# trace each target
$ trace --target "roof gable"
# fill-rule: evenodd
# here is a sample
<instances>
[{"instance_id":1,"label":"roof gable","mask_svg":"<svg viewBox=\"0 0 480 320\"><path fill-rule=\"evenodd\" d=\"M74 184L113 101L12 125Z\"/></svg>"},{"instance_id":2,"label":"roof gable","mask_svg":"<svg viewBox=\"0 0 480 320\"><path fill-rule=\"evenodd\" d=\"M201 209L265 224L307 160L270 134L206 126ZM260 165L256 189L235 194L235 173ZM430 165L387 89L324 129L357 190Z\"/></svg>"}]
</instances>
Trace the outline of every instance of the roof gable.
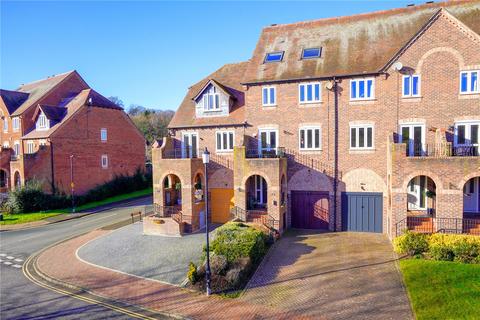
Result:
<instances>
[{"instance_id":1,"label":"roof gable","mask_svg":"<svg viewBox=\"0 0 480 320\"><path fill-rule=\"evenodd\" d=\"M27 93L15 91L6 90L0 89L0 97L2 100L9 114L10 115L16 111L28 98L29 94Z\"/></svg>"},{"instance_id":2,"label":"roof gable","mask_svg":"<svg viewBox=\"0 0 480 320\"><path fill-rule=\"evenodd\" d=\"M263 29L252 58L244 77L243 83L252 84L273 81L296 80L314 78L326 78L337 76L353 75L378 73L422 28L426 26L441 7L446 7L452 15L475 33L480 33L480 1L457 1L455 2L445 2L364 14L347 17L332 18L282 25L267 27ZM299 59L303 48L322 47L322 58L307 60ZM264 58L267 52L285 51L284 61L276 63L264 63Z\"/></svg>"},{"instance_id":3,"label":"roof gable","mask_svg":"<svg viewBox=\"0 0 480 320\"><path fill-rule=\"evenodd\" d=\"M205 84L193 98L192 100L197 101L198 101L199 97L211 86L213 86L215 87L224 93L224 94L234 98L231 93L230 93L228 88L223 85L219 82L214 79L209 79L209 81L205 83Z\"/></svg>"}]
</instances>

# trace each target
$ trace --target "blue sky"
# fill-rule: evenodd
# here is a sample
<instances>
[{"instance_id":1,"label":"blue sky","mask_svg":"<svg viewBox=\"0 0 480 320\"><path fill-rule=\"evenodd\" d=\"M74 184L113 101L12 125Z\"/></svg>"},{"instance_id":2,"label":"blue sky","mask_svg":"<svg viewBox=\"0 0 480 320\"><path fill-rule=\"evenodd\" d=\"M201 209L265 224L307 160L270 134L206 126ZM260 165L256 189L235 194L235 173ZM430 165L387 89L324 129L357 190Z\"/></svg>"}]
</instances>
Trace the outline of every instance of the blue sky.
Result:
<instances>
[{"instance_id":1,"label":"blue sky","mask_svg":"<svg viewBox=\"0 0 480 320\"><path fill-rule=\"evenodd\" d=\"M91 1L75 2L71 1L41 2L5 1L0 2L0 88L13 90L21 84L74 69L80 72L89 85L105 96L117 96L124 101L126 108L131 104L138 104L150 108L175 110L181 102L188 87L226 63L243 61L250 58L262 27L275 23L279 24L366 12L404 6L409 3L421 3L425 1L359 1L255 2L251 1L171 2L158 1L136 2Z\"/></svg>"}]
</instances>

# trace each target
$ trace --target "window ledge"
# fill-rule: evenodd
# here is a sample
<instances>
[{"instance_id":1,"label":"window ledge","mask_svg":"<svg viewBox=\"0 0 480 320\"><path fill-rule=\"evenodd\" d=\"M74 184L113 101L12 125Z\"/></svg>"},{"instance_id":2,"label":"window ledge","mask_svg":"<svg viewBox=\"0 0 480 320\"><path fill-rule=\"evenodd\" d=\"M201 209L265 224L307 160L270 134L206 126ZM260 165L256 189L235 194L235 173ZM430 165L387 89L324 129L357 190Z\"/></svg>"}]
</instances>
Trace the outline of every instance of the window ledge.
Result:
<instances>
[{"instance_id":1,"label":"window ledge","mask_svg":"<svg viewBox=\"0 0 480 320\"><path fill-rule=\"evenodd\" d=\"M216 113L224 111L220 108L221 109L211 110L203 110L204 113Z\"/></svg>"},{"instance_id":2,"label":"window ledge","mask_svg":"<svg viewBox=\"0 0 480 320\"><path fill-rule=\"evenodd\" d=\"M458 98L461 99L480 99L480 93L460 93Z\"/></svg>"},{"instance_id":3,"label":"window ledge","mask_svg":"<svg viewBox=\"0 0 480 320\"><path fill-rule=\"evenodd\" d=\"M349 103L351 105L357 105L368 104L372 104L376 102L378 100L376 99L357 99L353 100L350 100Z\"/></svg>"},{"instance_id":4,"label":"window ledge","mask_svg":"<svg viewBox=\"0 0 480 320\"><path fill-rule=\"evenodd\" d=\"M262 108L268 109L269 108L276 108L277 106L277 104L273 105L262 105Z\"/></svg>"},{"instance_id":5,"label":"window ledge","mask_svg":"<svg viewBox=\"0 0 480 320\"><path fill-rule=\"evenodd\" d=\"M423 97L421 96L402 96L402 102L419 102L421 101Z\"/></svg>"},{"instance_id":6,"label":"window ledge","mask_svg":"<svg viewBox=\"0 0 480 320\"><path fill-rule=\"evenodd\" d=\"M323 101L316 101L314 102L299 102L299 106L307 107L319 105L323 104Z\"/></svg>"},{"instance_id":7,"label":"window ledge","mask_svg":"<svg viewBox=\"0 0 480 320\"><path fill-rule=\"evenodd\" d=\"M376 149L349 149L349 154L371 154L376 152Z\"/></svg>"}]
</instances>

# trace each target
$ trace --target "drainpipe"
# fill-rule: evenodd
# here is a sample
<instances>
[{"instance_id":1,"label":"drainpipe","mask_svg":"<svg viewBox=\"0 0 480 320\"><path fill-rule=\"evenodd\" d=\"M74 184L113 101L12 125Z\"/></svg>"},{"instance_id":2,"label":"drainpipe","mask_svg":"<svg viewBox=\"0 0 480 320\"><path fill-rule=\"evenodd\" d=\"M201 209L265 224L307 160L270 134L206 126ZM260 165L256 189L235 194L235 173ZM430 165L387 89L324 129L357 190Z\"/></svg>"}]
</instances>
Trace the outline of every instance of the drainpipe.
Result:
<instances>
[{"instance_id":1,"label":"drainpipe","mask_svg":"<svg viewBox=\"0 0 480 320\"><path fill-rule=\"evenodd\" d=\"M50 139L50 154L51 160L51 184L52 194L55 194L55 183L54 166L54 146L52 141Z\"/></svg>"},{"instance_id":2,"label":"drainpipe","mask_svg":"<svg viewBox=\"0 0 480 320\"><path fill-rule=\"evenodd\" d=\"M337 199L338 177L338 122L338 85L337 78L333 77L334 101L334 179L333 183L334 203L334 231L337 231L337 210L338 212L337 203Z\"/></svg>"}]
</instances>

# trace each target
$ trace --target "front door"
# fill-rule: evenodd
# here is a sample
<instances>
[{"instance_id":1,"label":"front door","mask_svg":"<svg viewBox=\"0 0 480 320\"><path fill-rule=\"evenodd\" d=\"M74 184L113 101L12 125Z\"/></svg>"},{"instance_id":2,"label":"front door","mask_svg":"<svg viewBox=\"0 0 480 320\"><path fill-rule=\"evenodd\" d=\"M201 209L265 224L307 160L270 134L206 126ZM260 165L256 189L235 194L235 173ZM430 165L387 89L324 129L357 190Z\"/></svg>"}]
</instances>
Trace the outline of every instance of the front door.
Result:
<instances>
[{"instance_id":1,"label":"front door","mask_svg":"<svg viewBox=\"0 0 480 320\"><path fill-rule=\"evenodd\" d=\"M266 180L261 176L256 174L255 179L255 195L256 201L259 206L263 207L266 205L267 201L267 185Z\"/></svg>"},{"instance_id":2,"label":"front door","mask_svg":"<svg viewBox=\"0 0 480 320\"><path fill-rule=\"evenodd\" d=\"M480 201L480 177L476 177L471 179L465 184L463 192L464 194L464 212L475 213L480 212L480 207L479 209Z\"/></svg>"},{"instance_id":3,"label":"front door","mask_svg":"<svg viewBox=\"0 0 480 320\"><path fill-rule=\"evenodd\" d=\"M406 125L401 125L401 133L400 142L407 144L407 156L421 156L425 154L425 126L422 124L408 124Z\"/></svg>"},{"instance_id":4,"label":"front door","mask_svg":"<svg viewBox=\"0 0 480 320\"><path fill-rule=\"evenodd\" d=\"M198 134L196 133L183 133L182 144L182 158L197 158L198 144Z\"/></svg>"},{"instance_id":5,"label":"front door","mask_svg":"<svg viewBox=\"0 0 480 320\"><path fill-rule=\"evenodd\" d=\"M278 145L278 131L275 129L260 129L259 132L259 153L261 154L273 152L276 152Z\"/></svg>"}]
</instances>

